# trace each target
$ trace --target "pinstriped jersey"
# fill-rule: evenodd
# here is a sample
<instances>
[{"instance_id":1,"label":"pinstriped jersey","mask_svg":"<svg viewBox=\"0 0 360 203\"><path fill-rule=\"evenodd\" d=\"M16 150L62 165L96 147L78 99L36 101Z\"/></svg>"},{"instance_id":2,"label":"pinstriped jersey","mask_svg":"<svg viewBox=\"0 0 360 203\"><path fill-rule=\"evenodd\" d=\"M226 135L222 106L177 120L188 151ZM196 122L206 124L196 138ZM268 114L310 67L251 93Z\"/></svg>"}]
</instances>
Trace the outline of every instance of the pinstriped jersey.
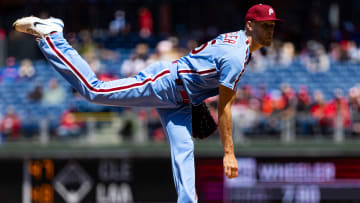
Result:
<instances>
[{"instance_id":1,"label":"pinstriped jersey","mask_svg":"<svg viewBox=\"0 0 360 203\"><path fill-rule=\"evenodd\" d=\"M193 50L187 55L181 58L176 62L178 65L178 73L183 82L185 88L193 104L199 104L205 99L219 94L219 86L220 84L233 90L236 91L238 83L244 71L245 66L250 54L249 48L249 44L244 31L240 30L240 31L222 34L210 41Z\"/></svg>"}]
</instances>

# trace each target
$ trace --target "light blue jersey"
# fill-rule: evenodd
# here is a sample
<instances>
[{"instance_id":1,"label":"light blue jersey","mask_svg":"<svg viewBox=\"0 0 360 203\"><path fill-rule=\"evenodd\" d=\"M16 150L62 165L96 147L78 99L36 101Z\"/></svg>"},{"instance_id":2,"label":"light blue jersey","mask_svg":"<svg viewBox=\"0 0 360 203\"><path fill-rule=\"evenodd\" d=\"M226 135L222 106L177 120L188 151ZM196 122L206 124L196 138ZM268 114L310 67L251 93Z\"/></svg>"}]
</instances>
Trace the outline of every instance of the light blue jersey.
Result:
<instances>
[{"instance_id":1,"label":"light blue jersey","mask_svg":"<svg viewBox=\"0 0 360 203\"><path fill-rule=\"evenodd\" d=\"M158 62L151 65L134 77L120 79L108 82L100 81L86 62L69 44L63 37L62 33L52 34L39 42L39 47L53 67L82 95L91 102L104 105L138 107L153 107L157 109L163 126L169 140L171 151L171 156L174 181L178 196L178 203L193 203L198 201L195 188L195 174L192 133L192 106L187 100L194 104L199 104L205 99L218 94L219 83L235 91L240 78L244 71L245 65L249 57L249 46L244 31L239 31L220 35L215 39L204 44L187 55L173 63L167 62ZM180 78L183 84L177 84Z\"/></svg>"},{"instance_id":2,"label":"light blue jersey","mask_svg":"<svg viewBox=\"0 0 360 203\"><path fill-rule=\"evenodd\" d=\"M199 104L205 99L212 96L218 95L218 89L220 84L236 91L239 80L243 73L247 61L248 61L250 53L249 48L249 43L243 30L219 35L217 38L204 44L190 52L188 55L181 58L177 61L179 77L182 79L184 86L193 104Z\"/></svg>"}]
</instances>

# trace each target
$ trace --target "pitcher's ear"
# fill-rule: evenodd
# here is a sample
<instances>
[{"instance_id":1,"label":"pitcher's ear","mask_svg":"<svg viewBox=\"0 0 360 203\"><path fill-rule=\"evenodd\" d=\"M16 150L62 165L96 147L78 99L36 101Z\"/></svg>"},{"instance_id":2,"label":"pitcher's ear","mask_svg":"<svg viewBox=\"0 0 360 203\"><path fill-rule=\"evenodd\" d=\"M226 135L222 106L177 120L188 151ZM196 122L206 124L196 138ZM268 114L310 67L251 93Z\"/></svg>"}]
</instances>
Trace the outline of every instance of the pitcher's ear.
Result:
<instances>
[{"instance_id":1,"label":"pitcher's ear","mask_svg":"<svg viewBox=\"0 0 360 203\"><path fill-rule=\"evenodd\" d=\"M253 31L253 21L246 21L245 25L245 29L249 31Z\"/></svg>"}]
</instances>

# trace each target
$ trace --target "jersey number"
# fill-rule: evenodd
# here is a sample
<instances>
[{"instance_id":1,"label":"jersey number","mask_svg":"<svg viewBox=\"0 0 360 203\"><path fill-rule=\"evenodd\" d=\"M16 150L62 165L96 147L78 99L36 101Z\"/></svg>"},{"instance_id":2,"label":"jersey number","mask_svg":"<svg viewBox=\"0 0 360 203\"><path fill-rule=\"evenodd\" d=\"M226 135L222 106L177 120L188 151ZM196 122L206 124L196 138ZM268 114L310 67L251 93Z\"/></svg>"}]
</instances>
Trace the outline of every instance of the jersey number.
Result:
<instances>
[{"instance_id":1,"label":"jersey number","mask_svg":"<svg viewBox=\"0 0 360 203\"><path fill-rule=\"evenodd\" d=\"M191 52L193 55L197 54L203 50L208 46L209 42L207 42L205 43L199 47L196 48L191 51ZM216 43L216 39L215 39L211 41L211 45L214 45Z\"/></svg>"}]
</instances>

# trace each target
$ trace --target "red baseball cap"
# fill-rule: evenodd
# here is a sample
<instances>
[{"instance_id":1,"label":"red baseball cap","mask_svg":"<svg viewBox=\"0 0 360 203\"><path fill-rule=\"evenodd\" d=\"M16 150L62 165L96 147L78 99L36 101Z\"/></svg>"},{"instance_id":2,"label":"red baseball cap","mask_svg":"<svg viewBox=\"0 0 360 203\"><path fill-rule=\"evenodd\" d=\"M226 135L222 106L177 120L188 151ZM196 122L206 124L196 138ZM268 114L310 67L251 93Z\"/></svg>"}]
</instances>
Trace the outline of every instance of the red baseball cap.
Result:
<instances>
[{"instance_id":1,"label":"red baseball cap","mask_svg":"<svg viewBox=\"0 0 360 203\"><path fill-rule=\"evenodd\" d=\"M256 5L255 5L250 8L249 9L245 17L245 21L283 21L280 19L276 18L276 14L274 10L271 6L263 4L258 4Z\"/></svg>"}]
</instances>

